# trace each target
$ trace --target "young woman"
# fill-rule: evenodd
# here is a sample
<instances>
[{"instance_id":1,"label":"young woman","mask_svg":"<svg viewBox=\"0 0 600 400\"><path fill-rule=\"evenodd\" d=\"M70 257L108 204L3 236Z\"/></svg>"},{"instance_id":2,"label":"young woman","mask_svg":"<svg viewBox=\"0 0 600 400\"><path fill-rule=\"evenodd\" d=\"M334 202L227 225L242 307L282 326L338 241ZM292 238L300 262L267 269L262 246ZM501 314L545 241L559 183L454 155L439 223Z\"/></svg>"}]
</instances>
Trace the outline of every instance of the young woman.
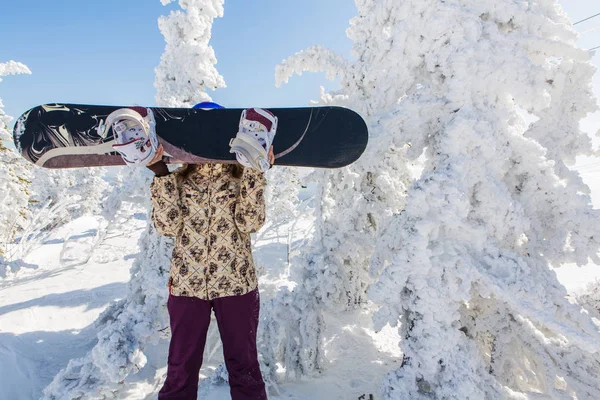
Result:
<instances>
[{"instance_id":1,"label":"young woman","mask_svg":"<svg viewBox=\"0 0 600 400\"><path fill-rule=\"evenodd\" d=\"M256 273L252 257L250 234L260 229L265 222L265 206L263 194L266 183L263 172L235 164L210 164L188 165L170 173L162 159L163 149L159 147L156 155L148 166L156 175L151 186L154 225L160 234L176 237L170 269L168 309L172 336L169 348L167 378L158 396L159 400L197 400L198 379L212 310L214 310L222 342L232 400L263 400L267 397L257 357L256 338L260 304ZM268 161L273 164L274 158L271 146Z\"/></svg>"}]
</instances>

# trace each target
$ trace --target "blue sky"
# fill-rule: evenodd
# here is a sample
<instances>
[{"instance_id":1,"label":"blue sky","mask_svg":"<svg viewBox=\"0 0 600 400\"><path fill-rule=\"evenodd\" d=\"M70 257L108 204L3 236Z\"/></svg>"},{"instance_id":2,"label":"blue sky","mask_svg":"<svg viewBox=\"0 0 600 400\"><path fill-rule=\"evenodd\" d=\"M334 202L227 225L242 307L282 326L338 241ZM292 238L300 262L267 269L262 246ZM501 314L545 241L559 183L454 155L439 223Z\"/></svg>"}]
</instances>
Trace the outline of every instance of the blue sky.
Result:
<instances>
[{"instance_id":1,"label":"blue sky","mask_svg":"<svg viewBox=\"0 0 600 400\"><path fill-rule=\"evenodd\" d=\"M46 102L63 102L126 105L131 104L154 105L154 70L164 49L164 39L158 29L157 18L179 7L175 4L164 6L157 0L109 0L99 1L63 0L50 2L46 0L4 1L0 29L0 62L14 60L27 64L33 75L7 76L0 84L0 98L4 100L6 114L16 117L29 108ZM309 46L318 44L328 47L349 57L352 42L344 35L350 19L357 13L353 0L226 0L224 18L215 19L212 43L218 60L217 69L224 77L228 87L210 93L214 100L229 107L258 106L304 106L309 100L318 98L318 87L323 84L330 90L336 84L326 81L323 74L306 74L277 89L274 84L274 67L283 59ZM597 0L564 0L564 8L575 22L600 11ZM582 34L581 47L600 47L599 17L577 26ZM600 65L600 50L594 59L595 65ZM596 90L600 95L600 79L596 76Z\"/></svg>"},{"instance_id":2,"label":"blue sky","mask_svg":"<svg viewBox=\"0 0 600 400\"><path fill-rule=\"evenodd\" d=\"M0 94L7 114L16 117L29 108L46 102L62 102L128 105L132 104L155 105L154 69L159 63L165 44L157 22L158 17L179 8L175 3L165 7L157 0L107 0L96 2L76 0L30 0L26 2L10 1L2 5L2 22L0 26L0 63L12 60L22 62L31 69L32 75L7 76L0 84ZM306 74L279 89L275 88L274 66L294 53L312 45L321 44L349 56L352 43L345 35L348 20L356 14L354 3L348 0L285 0L226 0L224 18L215 19L212 42L218 60L217 69L224 77L228 88L209 93L215 100L229 107L256 106L305 106L310 99L318 98L319 84L333 89L335 84L325 80L324 74Z\"/></svg>"}]
</instances>

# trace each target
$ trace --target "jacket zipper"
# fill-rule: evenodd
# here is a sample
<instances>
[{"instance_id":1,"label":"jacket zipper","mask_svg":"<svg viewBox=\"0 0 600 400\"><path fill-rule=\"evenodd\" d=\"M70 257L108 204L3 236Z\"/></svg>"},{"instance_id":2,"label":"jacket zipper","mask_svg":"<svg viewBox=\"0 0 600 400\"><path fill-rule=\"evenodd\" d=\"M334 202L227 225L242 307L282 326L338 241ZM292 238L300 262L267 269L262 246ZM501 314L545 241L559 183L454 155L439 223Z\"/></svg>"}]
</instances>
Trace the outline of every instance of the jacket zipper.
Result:
<instances>
[{"instance_id":1,"label":"jacket zipper","mask_svg":"<svg viewBox=\"0 0 600 400\"><path fill-rule=\"evenodd\" d=\"M207 255L207 266L206 264L207 271L210 267L208 261L211 248L212 248L211 237L211 227L212 217L211 204L211 200L213 193L212 194L213 176L213 170L212 165L209 170L209 174L208 197L208 219L207 230L208 228L207 234L208 238ZM205 276L207 299L210 299L208 289L208 278L209 277Z\"/></svg>"}]
</instances>

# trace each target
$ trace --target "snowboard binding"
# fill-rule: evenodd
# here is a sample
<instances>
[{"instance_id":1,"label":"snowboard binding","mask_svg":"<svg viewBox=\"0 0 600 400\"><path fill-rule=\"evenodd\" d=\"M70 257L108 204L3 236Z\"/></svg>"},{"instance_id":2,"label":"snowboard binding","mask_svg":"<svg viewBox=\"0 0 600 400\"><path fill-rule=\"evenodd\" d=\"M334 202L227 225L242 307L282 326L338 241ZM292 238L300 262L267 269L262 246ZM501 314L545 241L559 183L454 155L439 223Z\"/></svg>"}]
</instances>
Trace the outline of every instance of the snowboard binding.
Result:
<instances>
[{"instance_id":1,"label":"snowboard binding","mask_svg":"<svg viewBox=\"0 0 600 400\"><path fill-rule=\"evenodd\" d=\"M122 108L115 111L108 115L100 135L105 138L108 133L109 128L112 127L114 136L114 143L111 147L120 154L127 165L132 166L141 165L145 165L153 159L158 147L158 139L156 135L154 118L151 110L141 107L134 107L130 108Z\"/></svg>"},{"instance_id":2,"label":"snowboard binding","mask_svg":"<svg viewBox=\"0 0 600 400\"><path fill-rule=\"evenodd\" d=\"M230 153L235 153L237 161L245 167L253 168L263 172L269 169L271 165L268 158L268 154L274 139L276 133L278 121L277 117L271 112L267 110L259 108L252 108L244 110L241 114L238 133L236 137L230 140Z\"/></svg>"}]
</instances>

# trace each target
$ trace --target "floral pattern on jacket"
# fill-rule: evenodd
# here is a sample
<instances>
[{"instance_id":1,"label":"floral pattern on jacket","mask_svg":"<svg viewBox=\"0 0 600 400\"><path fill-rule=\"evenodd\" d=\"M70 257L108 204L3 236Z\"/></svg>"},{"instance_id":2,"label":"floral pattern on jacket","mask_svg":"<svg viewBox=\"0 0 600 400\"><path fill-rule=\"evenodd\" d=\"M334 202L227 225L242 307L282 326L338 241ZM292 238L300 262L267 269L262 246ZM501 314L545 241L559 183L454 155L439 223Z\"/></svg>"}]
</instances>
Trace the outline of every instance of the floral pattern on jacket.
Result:
<instances>
[{"instance_id":1,"label":"floral pattern on jacket","mask_svg":"<svg viewBox=\"0 0 600 400\"><path fill-rule=\"evenodd\" d=\"M154 178L151 188L152 201L154 209L151 217L159 234L176 237L171 263L169 284L173 295L197 297L207 300L222 297L245 294L257 288L257 279L251 251L250 233L258 231L265 222L264 190L266 183L263 173L249 168L244 169L241 179L234 178L231 174L231 164L203 164L192 166L191 172L185 176L180 169L168 175Z\"/></svg>"}]
</instances>

